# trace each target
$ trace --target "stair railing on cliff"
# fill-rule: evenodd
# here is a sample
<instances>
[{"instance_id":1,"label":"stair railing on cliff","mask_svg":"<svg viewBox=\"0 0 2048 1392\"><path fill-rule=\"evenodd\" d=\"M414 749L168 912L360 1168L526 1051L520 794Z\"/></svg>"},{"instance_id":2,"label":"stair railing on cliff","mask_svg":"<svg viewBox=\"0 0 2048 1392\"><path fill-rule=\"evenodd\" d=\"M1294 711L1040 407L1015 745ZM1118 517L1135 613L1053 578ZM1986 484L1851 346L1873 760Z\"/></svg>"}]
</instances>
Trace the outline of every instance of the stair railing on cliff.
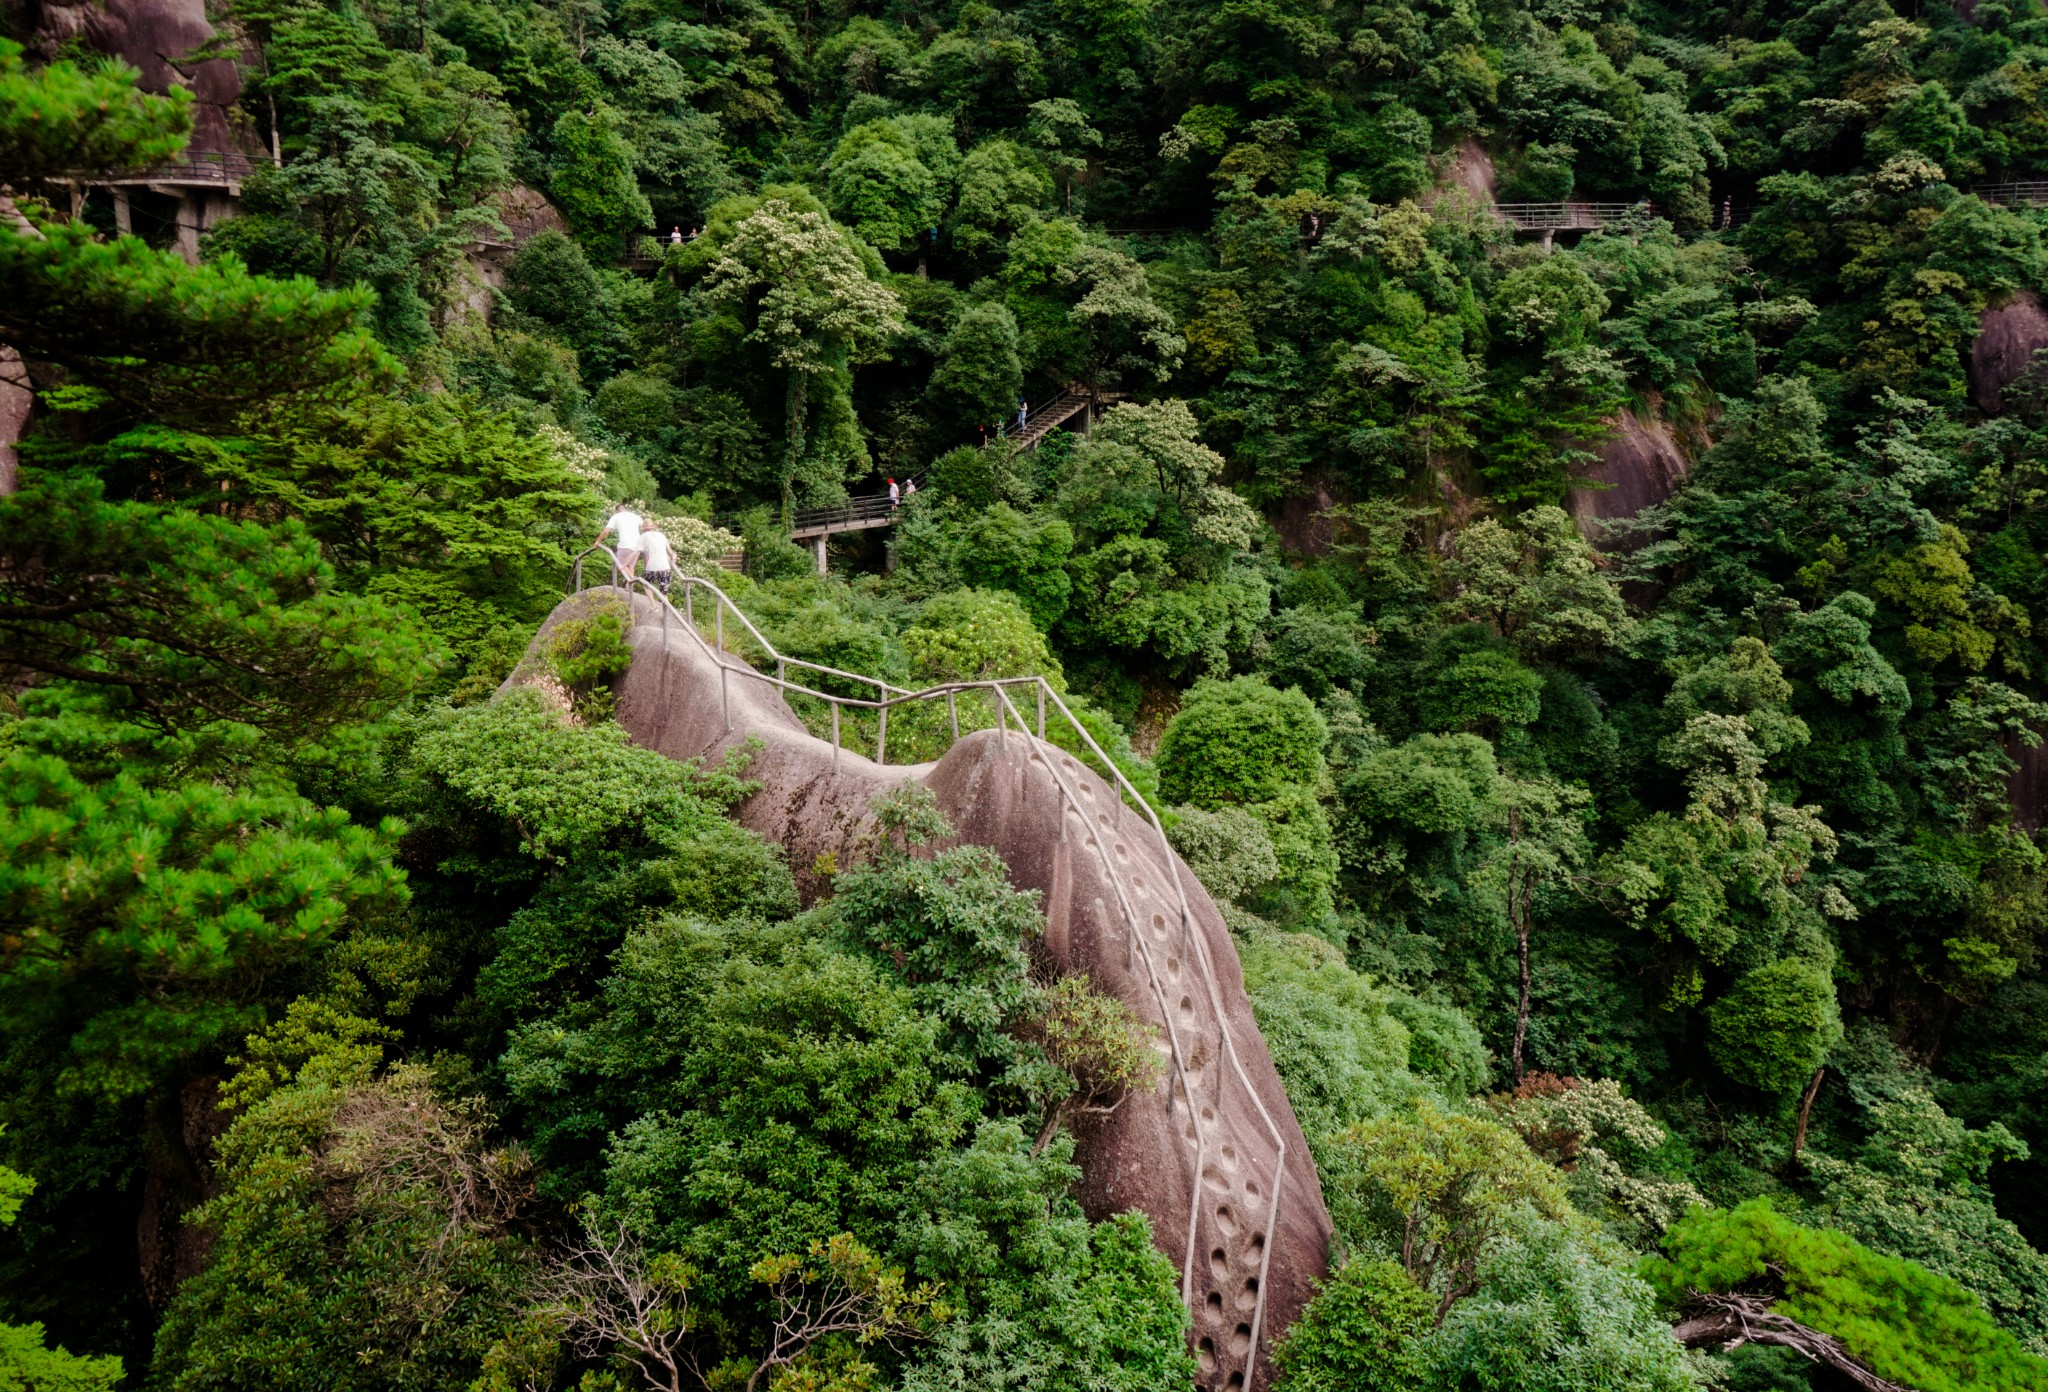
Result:
<instances>
[{"instance_id":1,"label":"stair railing on cliff","mask_svg":"<svg viewBox=\"0 0 2048 1392\"><path fill-rule=\"evenodd\" d=\"M834 769L839 769L842 708L877 711L876 764L886 763L887 718L890 708L945 699L952 740L959 738L957 698L964 691L986 691L996 712L998 740L1006 746L1012 717L1021 737L1030 738L1033 729L1011 695L1011 688L1030 687L1035 699L1036 739L1048 752L1039 755L1061 792L1060 839L1067 840L1067 808L1079 815L1114 890L1126 925L1126 969L1137 953L1166 1027L1172 1069L1196 1140L1182 1276L1182 1300L1192 1311L1196 1238L1209 1138L1187 1069L1188 1058L1165 987L1116 864L1087 807L1058 764L1062 749L1045 738L1048 702L1107 773L1117 793L1117 826L1121 826L1125 800L1135 803L1158 839L1178 902L1183 949L1198 971L1218 1027L1221 1050L1275 1145L1275 1157L1246 1368L1255 1368L1262 1330L1268 1275L1285 1175L1287 1142L1245 1071L1232 1035L1205 940L1196 932L1178 861L1155 811L1042 676L951 682L913 691L880 679L780 654L742 610L713 581L679 572L673 583L684 587L684 606L679 612L668 596L638 575L627 588L653 599L661 614L664 650L672 618L721 670L722 721L731 733L730 681L734 671L781 691L825 702L831 708ZM734 668L725 644L724 617L727 610L777 669L772 677L746 661ZM845 696L788 680L791 668L876 688L874 699ZM578 555L573 562L573 593L584 591L584 560L596 552L607 557L613 587L621 580L615 552L599 542ZM707 643L696 621L694 595L701 587L712 602L713 640ZM1214 1096L1220 1101L1224 1070L1218 1069ZM1174 1108L1174 1088L1168 1088L1168 1117Z\"/></svg>"}]
</instances>

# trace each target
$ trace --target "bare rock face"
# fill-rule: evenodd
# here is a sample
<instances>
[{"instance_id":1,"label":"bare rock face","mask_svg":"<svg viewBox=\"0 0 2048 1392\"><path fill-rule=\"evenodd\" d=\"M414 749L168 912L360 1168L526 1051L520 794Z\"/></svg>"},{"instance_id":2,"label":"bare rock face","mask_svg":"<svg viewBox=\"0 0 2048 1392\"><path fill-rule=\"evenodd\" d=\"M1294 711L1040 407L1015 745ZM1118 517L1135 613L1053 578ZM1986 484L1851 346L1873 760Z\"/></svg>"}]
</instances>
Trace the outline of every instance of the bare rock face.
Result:
<instances>
[{"instance_id":1,"label":"bare rock face","mask_svg":"<svg viewBox=\"0 0 2048 1392\"><path fill-rule=\"evenodd\" d=\"M1286 499L1281 505L1275 527L1285 548L1295 554L1319 556L1328 554L1335 540L1335 527L1327 513L1340 501L1332 491L1332 480L1316 476L1307 481L1303 494Z\"/></svg>"},{"instance_id":2,"label":"bare rock face","mask_svg":"<svg viewBox=\"0 0 2048 1392\"><path fill-rule=\"evenodd\" d=\"M1492 208L1496 201L1496 171L1491 157L1475 138L1467 136L1459 144L1439 177L1437 188L1425 193L1425 204L1449 193L1461 194L1484 208Z\"/></svg>"},{"instance_id":3,"label":"bare rock face","mask_svg":"<svg viewBox=\"0 0 2048 1392\"><path fill-rule=\"evenodd\" d=\"M238 69L232 60L218 58L192 63L186 57L217 36L207 16L205 0L41 0L29 16L41 48L47 53L78 39L90 50L120 59L140 70L142 89L159 94L181 85L194 91L194 126L189 148L195 151L232 151L248 147L248 138L238 140L229 116L240 94Z\"/></svg>"},{"instance_id":4,"label":"bare rock face","mask_svg":"<svg viewBox=\"0 0 2048 1392\"><path fill-rule=\"evenodd\" d=\"M2029 747L2016 738L2007 741L2005 751L2017 765L2008 778L2008 792L2015 826L2030 834L2037 832L2048 818L2048 739Z\"/></svg>"},{"instance_id":5,"label":"bare rock face","mask_svg":"<svg viewBox=\"0 0 2048 1392\"><path fill-rule=\"evenodd\" d=\"M1600 445L1600 460L1567 495L1566 506L1588 540L1609 550L1633 549L1642 539L1615 534L1605 523L1633 518L1669 499L1689 472L1689 463L1666 422L1625 411L1617 423L1617 433Z\"/></svg>"},{"instance_id":6,"label":"bare rock face","mask_svg":"<svg viewBox=\"0 0 2048 1392\"><path fill-rule=\"evenodd\" d=\"M19 457L16 447L26 432L32 413L34 400L32 383L25 363L17 351L0 343L0 495L10 494L18 490Z\"/></svg>"},{"instance_id":7,"label":"bare rock face","mask_svg":"<svg viewBox=\"0 0 2048 1392\"><path fill-rule=\"evenodd\" d=\"M2048 346L2048 314L2033 291L2021 291L1998 306L1986 308L1980 316L1980 331L1972 346L1969 370L1973 398L1979 409L1995 415L2004 408L2004 391L2029 367L2035 351Z\"/></svg>"},{"instance_id":8,"label":"bare rock face","mask_svg":"<svg viewBox=\"0 0 2048 1392\"><path fill-rule=\"evenodd\" d=\"M641 744L679 759L715 759L752 739L760 741L747 773L762 786L736 814L742 823L785 850L807 902L820 894L819 858L854 864L873 843L869 800L891 786L915 781L928 786L964 841L990 846L1004 857L1016 886L1039 891L1046 914L1046 942L1064 971L1085 974L1159 1030L1167 1078L1080 1135L1081 1202L1092 1220L1134 1209L1147 1213L1158 1245L1182 1273L1204 1392L1229 1392L1271 1384L1270 1342L1294 1320L1324 1272L1331 1227L1307 1147L1252 1014L1231 937L1213 902L1171 848L1097 776L1066 753L1017 731L969 733L936 763L887 767L810 735L775 690L735 658L724 667L645 597L634 598L633 665L617 685L619 719ZM565 600L547 626L574 616L618 591L604 588ZM1183 924L1176 873L1189 911Z\"/></svg>"},{"instance_id":9,"label":"bare rock face","mask_svg":"<svg viewBox=\"0 0 2048 1392\"><path fill-rule=\"evenodd\" d=\"M542 231L569 232L566 220L542 193L524 184L514 184L495 195L493 202L496 212L505 225L511 241L520 246Z\"/></svg>"}]
</instances>

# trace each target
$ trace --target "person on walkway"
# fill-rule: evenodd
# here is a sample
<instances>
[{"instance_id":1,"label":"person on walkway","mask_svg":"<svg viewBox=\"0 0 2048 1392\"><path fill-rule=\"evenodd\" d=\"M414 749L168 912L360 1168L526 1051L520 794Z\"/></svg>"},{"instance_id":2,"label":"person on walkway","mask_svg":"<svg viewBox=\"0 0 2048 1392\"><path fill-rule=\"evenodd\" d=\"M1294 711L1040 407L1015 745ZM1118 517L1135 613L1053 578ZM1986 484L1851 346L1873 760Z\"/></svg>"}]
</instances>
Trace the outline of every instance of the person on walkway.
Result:
<instances>
[{"instance_id":1,"label":"person on walkway","mask_svg":"<svg viewBox=\"0 0 2048 1392\"><path fill-rule=\"evenodd\" d=\"M672 575L672 549L668 539L657 526L642 532L642 539L646 565L645 579L666 596L669 592Z\"/></svg>"},{"instance_id":2,"label":"person on walkway","mask_svg":"<svg viewBox=\"0 0 2048 1392\"><path fill-rule=\"evenodd\" d=\"M914 496L917 490L915 483L913 478L906 477L903 488L903 496L906 501Z\"/></svg>"},{"instance_id":3,"label":"person on walkway","mask_svg":"<svg viewBox=\"0 0 2048 1392\"><path fill-rule=\"evenodd\" d=\"M1017 416L1018 426L1021 436L1027 428L1029 411L1028 402L1020 398Z\"/></svg>"},{"instance_id":4,"label":"person on walkway","mask_svg":"<svg viewBox=\"0 0 2048 1392\"><path fill-rule=\"evenodd\" d=\"M630 586L636 564L641 554L643 518L622 503L607 521L598 539L600 543L608 535L617 534L617 543L615 552L621 583Z\"/></svg>"},{"instance_id":5,"label":"person on walkway","mask_svg":"<svg viewBox=\"0 0 2048 1392\"><path fill-rule=\"evenodd\" d=\"M888 478L888 495L892 511L900 505L901 497L898 482L892 478Z\"/></svg>"},{"instance_id":6,"label":"person on walkway","mask_svg":"<svg viewBox=\"0 0 2048 1392\"><path fill-rule=\"evenodd\" d=\"M682 230L679 225L673 227L670 241L672 246L679 246L683 244L684 240Z\"/></svg>"}]
</instances>

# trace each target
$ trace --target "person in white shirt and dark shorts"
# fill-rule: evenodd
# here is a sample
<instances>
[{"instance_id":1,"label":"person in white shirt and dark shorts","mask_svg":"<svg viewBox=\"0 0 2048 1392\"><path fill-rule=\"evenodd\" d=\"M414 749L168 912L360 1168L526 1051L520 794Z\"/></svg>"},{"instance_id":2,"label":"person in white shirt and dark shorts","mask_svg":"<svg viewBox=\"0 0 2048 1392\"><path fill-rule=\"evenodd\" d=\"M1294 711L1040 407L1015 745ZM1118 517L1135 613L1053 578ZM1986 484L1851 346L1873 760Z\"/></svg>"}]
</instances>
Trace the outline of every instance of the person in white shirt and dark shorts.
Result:
<instances>
[{"instance_id":1,"label":"person in white shirt and dark shorts","mask_svg":"<svg viewBox=\"0 0 2048 1392\"><path fill-rule=\"evenodd\" d=\"M664 533L657 528L649 528L643 532L641 537L646 566L645 579L656 587L665 597L668 593L672 577L672 548Z\"/></svg>"},{"instance_id":2,"label":"person in white shirt and dark shorts","mask_svg":"<svg viewBox=\"0 0 2048 1392\"><path fill-rule=\"evenodd\" d=\"M617 534L616 557L621 583L630 587L636 564L641 554L643 517L622 504L607 521L599 537L600 543L606 535Z\"/></svg>"}]
</instances>

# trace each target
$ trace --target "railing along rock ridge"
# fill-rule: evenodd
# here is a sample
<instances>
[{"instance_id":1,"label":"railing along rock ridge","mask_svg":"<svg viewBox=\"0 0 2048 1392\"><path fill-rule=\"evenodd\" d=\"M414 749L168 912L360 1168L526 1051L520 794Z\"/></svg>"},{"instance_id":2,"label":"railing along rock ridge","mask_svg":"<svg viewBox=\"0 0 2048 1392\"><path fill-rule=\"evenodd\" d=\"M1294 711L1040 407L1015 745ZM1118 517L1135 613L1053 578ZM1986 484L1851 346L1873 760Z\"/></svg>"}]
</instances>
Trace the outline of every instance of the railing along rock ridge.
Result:
<instances>
[{"instance_id":1,"label":"railing along rock ridge","mask_svg":"<svg viewBox=\"0 0 2048 1392\"><path fill-rule=\"evenodd\" d=\"M1184 870L1156 814L1049 683L1038 676L947 682L918 690L782 654L716 583L678 572L681 608L639 576L622 586L614 552L600 543L578 556L560 617L585 594L585 559L600 555L634 611L635 668L655 642L662 654L659 678L625 678L619 710L629 729L683 716L669 682L670 667L686 656L716 666L717 724L728 745L756 731L735 727L735 705L752 708L757 724L803 728L782 698L796 696L824 703L830 709L830 782L845 774L898 782L922 778L965 802L1026 803L1049 788L1060 821L1054 853L1028 873L1012 862L1012 879L1040 878L1049 889L1080 884L1084 856L1112 889L1113 914L1098 896L1075 920L1100 943L1121 935L1122 968L1152 1008L1139 1011L1162 1029L1164 1113L1181 1171L1169 1177L1129 1164L1102 1175L1084 1153L1084 1206L1113 1211L1186 1188L1185 1212L1150 1212L1157 1241L1180 1266L1181 1296L1192 1317L1199 1386L1211 1392L1241 1392L1270 1380L1270 1299L1276 1238L1287 1242L1283 1316L1292 1318L1321 1270L1330 1225L1300 1133L1248 1008L1228 934L1198 883L1194 889L1210 927L1198 923ZM935 763L886 767L890 711L942 703L947 710L947 754ZM873 763L846 747L845 713L873 714L875 743ZM995 729L959 734L959 704L978 692L995 714ZM772 671L763 670L727 645L727 612ZM873 696L851 696L793 679L792 672L873 690ZM700 593L711 609L708 639L698 610ZM1217 971L1218 947L1230 957L1228 982ZM1045 737L1049 719L1072 751ZM791 817L783 800L761 817ZM685 755L710 753L701 734ZM989 840L962 825L962 839Z\"/></svg>"}]
</instances>

